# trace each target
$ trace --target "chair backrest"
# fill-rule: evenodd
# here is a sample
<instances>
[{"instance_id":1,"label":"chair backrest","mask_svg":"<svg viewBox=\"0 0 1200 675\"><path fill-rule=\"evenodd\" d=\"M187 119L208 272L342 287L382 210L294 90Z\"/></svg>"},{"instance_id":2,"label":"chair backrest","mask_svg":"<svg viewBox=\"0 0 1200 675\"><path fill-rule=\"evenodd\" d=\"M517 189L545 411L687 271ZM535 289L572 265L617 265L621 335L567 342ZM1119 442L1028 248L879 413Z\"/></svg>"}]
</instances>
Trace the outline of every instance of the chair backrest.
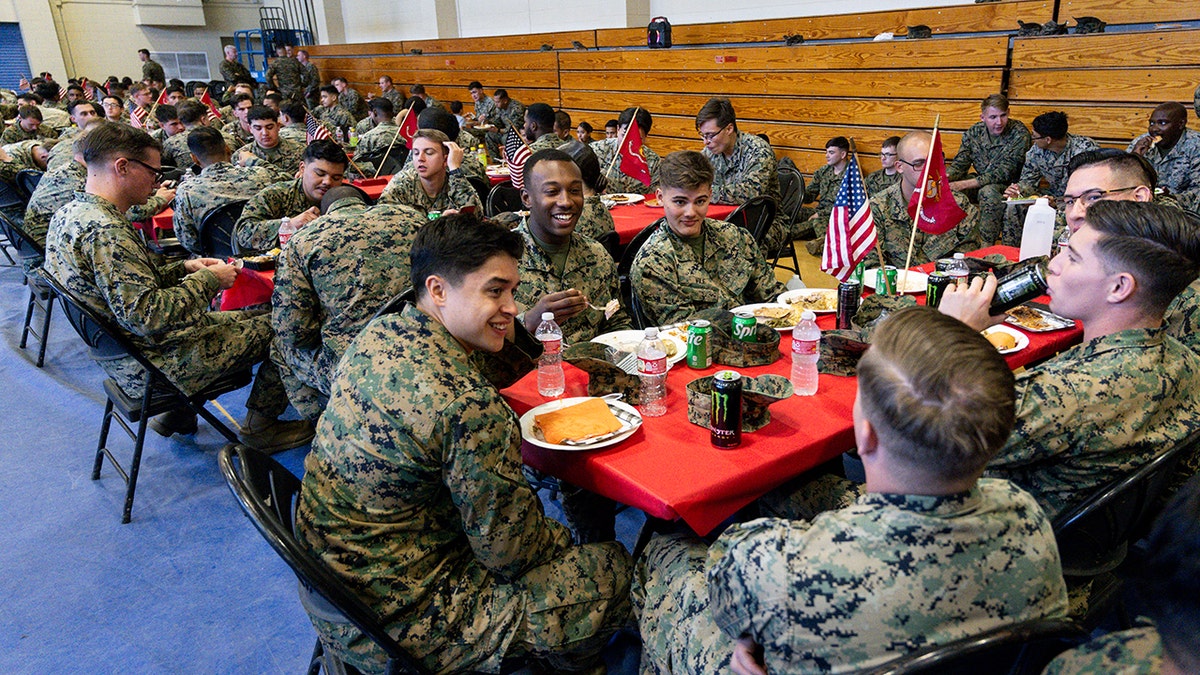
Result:
<instances>
[{"instance_id":1,"label":"chair backrest","mask_svg":"<svg viewBox=\"0 0 1200 675\"><path fill-rule=\"evenodd\" d=\"M379 646L394 663L387 664L390 673L399 665L411 672L424 674L429 672L389 635L377 614L360 599L347 589L343 581L301 543L294 533L294 512L301 486L300 480L270 456L242 445L230 444L222 449L218 458L221 471L242 510L274 550L291 568L299 580L309 591L318 595L340 612L345 618Z\"/></svg>"},{"instance_id":2,"label":"chair backrest","mask_svg":"<svg viewBox=\"0 0 1200 675\"><path fill-rule=\"evenodd\" d=\"M914 675L919 674L960 675L980 675L993 673L1026 674L1033 675L1039 673L1056 655L1085 641L1088 633L1069 619L1037 619L994 629L978 635L957 640L947 644L926 648L866 671L866 675Z\"/></svg>"},{"instance_id":3,"label":"chair backrest","mask_svg":"<svg viewBox=\"0 0 1200 675\"><path fill-rule=\"evenodd\" d=\"M744 228L750 232L757 243L761 245L766 234L776 215L777 207L775 200L769 196L761 195L752 198L741 205L730 214L725 220ZM764 256L775 253L764 251Z\"/></svg>"},{"instance_id":4,"label":"chair backrest","mask_svg":"<svg viewBox=\"0 0 1200 675\"><path fill-rule=\"evenodd\" d=\"M778 174L781 196L781 201L778 208L788 223L796 223L803 207L803 200L805 189L805 181L803 176L794 165L786 166L780 164Z\"/></svg>"},{"instance_id":5,"label":"chair backrest","mask_svg":"<svg viewBox=\"0 0 1200 675\"><path fill-rule=\"evenodd\" d=\"M23 193L24 199L28 202L45 172L34 169L23 169L16 174L16 185L19 191Z\"/></svg>"},{"instance_id":6,"label":"chair backrest","mask_svg":"<svg viewBox=\"0 0 1200 675\"><path fill-rule=\"evenodd\" d=\"M88 347L94 359L103 359L132 356L144 367L154 372L158 372L119 331L113 322L97 313L47 271L40 270L41 279L54 291L69 322Z\"/></svg>"},{"instance_id":7,"label":"chair backrest","mask_svg":"<svg viewBox=\"0 0 1200 675\"><path fill-rule=\"evenodd\" d=\"M620 246L619 233L614 230L605 233L594 239L602 245L612 258L614 262L619 262L620 258Z\"/></svg>"},{"instance_id":8,"label":"chair backrest","mask_svg":"<svg viewBox=\"0 0 1200 675\"><path fill-rule=\"evenodd\" d=\"M4 180L0 180L0 209L19 207L23 209L28 201L28 197L22 195L21 191L14 184Z\"/></svg>"},{"instance_id":9,"label":"chair backrest","mask_svg":"<svg viewBox=\"0 0 1200 675\"><path fill-rule=\"evenodd\" d=\"M510 182L506 181L493 186L489 192L486 204L486 213L487 217L493 217L500 213L509 212L515 212L523 210L520 192Z\"/></svg>"},{"instance_id":10,"label":"chair backrest","mask_svg":"<svg viewBox=\"0 0 1200 675\"><path fill-rule=\"evenodd\" d=\"M1119 478L1093 494L1077 505L1062 512L1054 520L1053 527L1062 559L1064 575L1074 577L1089 577L1113 570L1124 560L1130 541L1154 519L1182 461L1200 450L1200 428L1172 448L1168 449L1129 475Z\"/></svg>"},{"instance_id":11,"label":"chair backrest","mask_svg":"<svg viewBox=\"0 0 1200 675\"><path fill-rule=\"evenodd\" d=\"M0 231L5 237L21 259L39 258L44 256L44 247L40 244L20 226L14 223L0 210Z\"/></svg>"},{"instance_id":12,"label":"chair backrest","mask_svg":"<svg viewBox=\"0 0 1200 675\"><path fill-rule=\"evenodd\" d=\"M477 176L467 176L467 179L478 194L481 204L487 205L491 187L490 181L484 178Z\"/></svg>"},{"instance_id":13,"label":"chair backrest","mask_svg":"<svg viewBox=\"0 0 1200 675\"><path fill-rule=\"evenodd\" d=\"M238 200L216 207L205 214L201 221L198 234L203 255L223 259L239 253L239 248L233 235L235 226L248 200Z\"/></svg>"},{"instance_id":14,"label":"chair backrest","mask_svg":"<svg viewBox=\"0 0 1200 675\"><path fill-rule=\"evenodd\" d=\"M665 222L665 217L657 220L644 228L630 241L620 259L617 268L621 299L622 304L637 327L642 328L652 325L649 317L645 314L633 289L630 272L633 262L639 250L661 224Z\"/></svg>"}]
</instances>

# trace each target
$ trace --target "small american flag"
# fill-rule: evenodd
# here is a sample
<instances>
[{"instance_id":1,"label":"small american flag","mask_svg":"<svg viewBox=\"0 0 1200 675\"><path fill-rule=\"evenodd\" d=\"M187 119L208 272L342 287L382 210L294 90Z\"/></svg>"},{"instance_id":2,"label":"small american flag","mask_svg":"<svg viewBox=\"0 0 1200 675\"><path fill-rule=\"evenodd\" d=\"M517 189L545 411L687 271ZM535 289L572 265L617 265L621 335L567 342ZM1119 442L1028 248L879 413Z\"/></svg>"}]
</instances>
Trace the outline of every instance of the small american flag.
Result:
<instances>
[{"instance_id":1,"label":"small american flag","mask_svg":"<svg viewBox=\"0 0 1200 675\"><path fill-rule=\"evenodd\" d=\"M84 92L84 99L90 101L94 101L95 99L93 85L86 77L81 79L80 84Z\"/></svg>"},{"instance_id":2,"label":"small american flag","mask_svg":"<svg viewBox=\"0 0 1200 675\"><path fill-rule=\"evenodd\" d=\"M145 130L146 128L146 122L149 115L149 111L139 106L135 106L130 113L130 122L135 128Z\"/></svg>"},{"instance_id":3,"label":"small american flag","mask_svg":"<svg viewBox=\"0 0 1200 675\"><path fill-rule=\"evenodd\" d=\"M518 135L515 129L510 127L505 137L505 161L510 173L510 179L513 186L519 190L523 188L523 169L524 165L531 155L529 148Z\"/></svg>"},{"instance_id":4,"label":"small american flag","mask_svg":"<svg viewBox=\"0 0 1200 675\"><path fill-rule=\"evenodd\" d=\"M309 113L306 112L306 116L305 120L307 136L307 142L311 143L315 140L327 139L331 139L332 137L328 129Z\"/></svg>"},{"instance_id":5,"label":"small american flag","mask_svg":"<svg viewBox=\"0 0 1200 675\"><path fill-rule=\"evenodd\" d=\"M856 155L852 155L843 177L830 217L821 264L821 269L843 281L849 278L854 268L876 245L877 235L865 188L862 179Z\"/></svg>"}]
</instances>

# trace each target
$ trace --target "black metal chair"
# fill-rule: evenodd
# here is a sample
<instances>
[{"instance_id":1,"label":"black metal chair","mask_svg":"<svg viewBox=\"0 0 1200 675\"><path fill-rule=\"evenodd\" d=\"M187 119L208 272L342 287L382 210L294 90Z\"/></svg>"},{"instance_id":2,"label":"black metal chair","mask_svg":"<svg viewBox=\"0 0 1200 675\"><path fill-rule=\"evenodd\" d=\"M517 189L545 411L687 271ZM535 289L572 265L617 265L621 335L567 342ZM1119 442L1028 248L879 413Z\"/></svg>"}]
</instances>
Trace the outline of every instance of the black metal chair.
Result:
<instances>
[{"instance_id":1,"label":"black metal chair","mask_svg":"<svg viewBox=\"0 0 1200 675\"><path fill-rule=\"evenodd\" d=\"M223 259L238 254L240 250L234 237L234 228L248 200L239 200L222 205L211 210L205 214L201 221L198 234L203 255Z\"/></svg>"},{"instance_id":2,"label":"black metal chair","mask_svg":"<svg viewBox=\"0 0 1200 675\"><path fill-rule=\"evenodd\" d=\"M148 422L155 415L187 408L198 414L231 442L238 441L237 435L205 408L205 402L228 392L240 389L250 383L252 376L250 369L229 374L219 379L203 390L190 396L180 390L123 335L113 322L94 311L90 307L52 276L43 270L41 277L58 297L63 313L90 350L93 359L100 360L133 357L145 371L144 394L140 397L132 397L125 393L112 378L106 379L103 385L107 398L91 479L99 480L103 461L106 456L127 486L122 518L122 524L130 522L131 514ZM128 470L117 460L107 443L110 426L114 419L135 443Z\"/></svg>"},{"instance_id":3,"label":"black metal chair","mask_svg":"<svg viewBox=\"0 0 1200 675\"><path fill-rule=\"evenodd\" d=\"M509 180L493 186L489 192L485 210L488 217L492 217L505 212L516 212L524 210L524 206L521 197L520 191L515 188Z\"/></svg>"},{"instance_id":4,"label":"black metal chair","mask_svg":"<svg viewBox=\"0 0 1200 675\"><path fill-rule=\"evenodd\" d=\"M36 362L37 367L41 368L44 364L48 332L53 309L53 293L40 274L26 272L26 278L30 292L19 347L25 349L29 335L33 335L40 345ZM0 213L0 233L6 237L22 262L36 259L40 261L44 256L44 248L23 229L10 221L7 217ZM32 321L35 308L43 313L40 328L33 328Z\"/></svg>"},{"instance_id":5,"label":"black metal chair","mask_svg":"<svg viewBox=\"0 0 1200 675\"><path fill-rule=\"evenodd\" d=\"M798 221L803 207L803 201L805 189L805 181L802 174L793 166L779 166L778 174L781 196L779 209L787 223L792 224ZM772 262L773 266L791 270L796 274L800 276L800 269L795 250L794 242L788 241L783 244L779 250L771 252L773 258ZM792 263L790 267L779 262L786 255L790 256ZM769 254L764 250L764 255Z\"/></svg>"},{"instance_id":6,"label":"black metal chair","mask_svg":"<svg viewBox=\"0 0 1200 675\"><path fill-rule=\"evenodd\" d=\"M775 200L769 196L761 195L748 200L736 208L725 220L744 228L751 233L755 240L761 247L762 241L774 220L777 212L777 206ZM764 255L769 254L765 250Z\"/></svg>"},{"instance_id":7,"label":"black metal chair","mask_svg":"<svg viewBox=\"0 0 1200 675\"><path fill-rule=\"evenodd\" d=\"M222 449L218 458L220 469L242 510L275 551L291 568L306 591L329 605L383 650L388 656L387 673L407 672L421 674L430 672L389 635L376 613L346 588L344 582L298 540L294 532L294 517L301 481L274 459L256 450L235 444ZM357 672L326 651L318 638L311 660L309 673L317 673L321 664L333 662L351 672Z\"/></svg>"},{"instance_id":8,"label":"black metal chair","mask_svg":"<svg viewBox=\"0 0 1200 675\"><path fill-rule=\"evenodd\" d=\"M487 205L491 187L490 181L485 178L477 176L467 176L467 179L475 190L479 197L481 204Z\"/></svg>"},{"instance_id":9,"label":"black metal chair","mask_svg":"<svg viewBox=\"0 0 1200 675\"><path fill-rule=\"evenodd\" d=\"M21 192L24 199L27 204L44 174L44 171L33 169L23 169L16 174L16 187Z\"/></svg>"},{"instance_id":10,"label":"black metal chair","mask_svg":"<svg viewBox=\"0 0 1200 675\"><path fill-rule=\"evenodd\" d=\"M596 238L596 241L602 245L612 258L614 262L619 262L621 254L620 247L619 233L614 230L605 233Z\"/></svg>"},{"instance_id":11,"label":"black metal chair","mask_svg":"<svg viewBox=\"0 0 1200 675\"><path fill-rule=\"evenodd\" d=\"M1088 633L1075 623L1064 619L1037 619L994 629L978 635L920 650L873 669L862 671L866 675L915 675L919 674L960 675L1036 675L1058 654L1087 640Z\"/></svg>"},{"instance_id":12,"label":"black metal chair","mask_svg":"<svg viewBox=\"0 0 1200 675\"><path fill-rule=\"evenodd\" d=\"M10 221L18 226L23 226L24 220L24 214L28 199L22 195L15 185L6 181L0 180L0 213L8 217ZM9 266L15 265L16 261L7 250L10 246L15 248L16 244L10 240L6 244L0 245L0 251L8 261Z\"/></svg>"},{"instance_id":13,"label":"black metal chair","mask_svg":"<svg viewBox=\"0 0 1200 675\"><path fill-rule=\"evenodd\" d=\"M617 270L620 289L621 302L637 328L644 328L653 324L650 318L646 316L632 287L631 278L631 269L636 254L657 228L665 222L665 218L660 218L640 231L630 242L626 247L618 263Z\"/></svg>"}]
</instances>

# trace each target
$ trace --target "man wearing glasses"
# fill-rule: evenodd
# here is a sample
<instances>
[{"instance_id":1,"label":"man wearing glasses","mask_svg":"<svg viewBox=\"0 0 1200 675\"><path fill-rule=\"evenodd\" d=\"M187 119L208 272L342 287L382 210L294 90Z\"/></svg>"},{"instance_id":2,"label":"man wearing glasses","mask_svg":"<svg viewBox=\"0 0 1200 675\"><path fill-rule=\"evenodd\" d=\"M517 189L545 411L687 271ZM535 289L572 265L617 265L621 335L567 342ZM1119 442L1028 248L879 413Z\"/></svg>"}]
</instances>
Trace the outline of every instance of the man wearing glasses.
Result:
<instances>
[{"instance_id":1,"label":"man wearing glasses","mask_svg":"<svg viewBox=\"0 0 1200 675\"><path fill-rule=\"evenodd\" d=\"M880 157L882 168L867 175L864 179L864 185L869 195L879 194L900 180L898 169L897 154L896 149L900 140L900 136L893 136L886 139L881 146Z\"/></svg>"},{"instance_id":2,"label":"man wearing glasses","mask_svg":"<svg viewBox=\"0 0 1200 675\"><path fill-rule=\"evenodd\" d=\"M1019 179L1005 190L1004 198L1011 199L1040 194L1052 197L1052 204L1058 203L1065 191L1069 165L1074 158L1086 152L1098 149L1097 145L1091 138L1069 134L1067 114L1055 111L1041 114L1033 120L1032 146L1026 154L1024 165ZM1001 238L1003 245L1019 246L1023 228L1024 214L1028 209L1011 205L1006 209L1004 229ZM1042 180L1046 180L1047 188L1040 191L1039 186Z\"/></svg>"},{"instance_id":3,"label":"man wearing glasses","mask_svg":"<svg viewBox=\"0 0 1200 675\"><path fill-rule=\"evenodd\" d=\"M1023 123L1009 118L1009 101L1004 95L994 94L984 99L981 106L980 122L973 125L964 133L959 151L947 168L951 190L978 190L980 241L985 246L991 246L999 237L1005 210L1004 190L1019 177L1026 153L1031 146L1030 133ZM968 178L968 171L973 168L976 174Z\"/></svg>"}]
</instances>

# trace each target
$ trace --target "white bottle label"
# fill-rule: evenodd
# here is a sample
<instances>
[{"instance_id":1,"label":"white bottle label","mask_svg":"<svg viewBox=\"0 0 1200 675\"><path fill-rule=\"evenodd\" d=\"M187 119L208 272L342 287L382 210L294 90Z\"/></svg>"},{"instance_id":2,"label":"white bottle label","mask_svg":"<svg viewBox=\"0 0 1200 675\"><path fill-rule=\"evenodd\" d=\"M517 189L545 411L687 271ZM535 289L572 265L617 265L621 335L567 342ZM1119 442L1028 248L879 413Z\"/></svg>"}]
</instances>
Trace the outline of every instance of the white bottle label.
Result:
<instances>
[{"instance_id":1,"label":"white bottle label","mask_svg":"<svg viewBox=\"0 0 1200 675\"><path fill-rule=\"evenodd\" d=\"M792 349L793 353L804 356L812 356L818 353L818 340L798 340L793 340Z\"/></svg>"},{"instance_id":2,"label":"white bottle label","mask_svg":"<svg viewBox=\"0 0 1200 675\"><path fill-rule=\"evenodd\" d=\"M639 373L653 375L663 374L667 372L667 359L665 355L660 358L656 358L648 359L639 357Z\"/></svg>"}]
</instances>

